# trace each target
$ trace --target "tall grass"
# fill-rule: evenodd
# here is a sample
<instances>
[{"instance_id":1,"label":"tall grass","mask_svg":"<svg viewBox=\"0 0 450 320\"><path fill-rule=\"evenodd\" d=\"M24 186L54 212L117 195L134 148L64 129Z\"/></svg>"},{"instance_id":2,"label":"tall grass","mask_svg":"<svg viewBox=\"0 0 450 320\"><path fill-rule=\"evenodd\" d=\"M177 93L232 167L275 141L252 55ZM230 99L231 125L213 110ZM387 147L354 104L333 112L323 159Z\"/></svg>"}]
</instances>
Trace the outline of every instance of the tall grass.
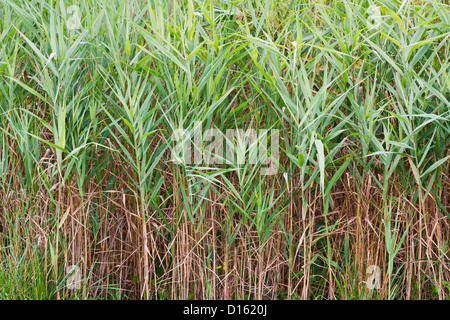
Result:
<instances>
[{"instance_id":1,"label":"tall grass","mask_svg":"<svg viewBox=\"0 0 450 320\"><path fill-rule=\"evenodd\" d=\"M441 0L374 0L334 1L286 0L238 1L78 0L0 0L0 299L58 299L119 298L166 299L448 299L450 267L449 251L450 165L450 6ZM199 121L205 129L277 129L280 133L280 154L276 175L260 175L261 164L176 163L170 155L177 150L170 136L178 129L194 132ZM68 286L69 266L79 266L83 285L77 289ZM369 286L372 270L379 270L379 287ZM80 25L76 19L72 5L79 9ZM377 21L371 14L374 9L381 15Z\"/></svg>"}]
</instances>

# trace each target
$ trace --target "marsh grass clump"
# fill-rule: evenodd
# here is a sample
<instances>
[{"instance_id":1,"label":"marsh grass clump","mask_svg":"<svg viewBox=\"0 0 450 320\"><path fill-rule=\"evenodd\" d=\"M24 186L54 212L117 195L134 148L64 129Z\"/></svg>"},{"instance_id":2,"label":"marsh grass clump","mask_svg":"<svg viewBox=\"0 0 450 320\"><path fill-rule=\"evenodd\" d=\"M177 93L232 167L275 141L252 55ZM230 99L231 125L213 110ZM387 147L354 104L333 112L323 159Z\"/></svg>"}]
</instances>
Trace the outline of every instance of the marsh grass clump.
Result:
<instances>
[{"instance_id":1,"label":"marsh grass clump","mask_svg":"<svg viewBox=\"0 0 450 320\"><path fill-rule=\"evenodd\" d=\"M267 0L257 1L52 0L0 0L0 299L449 299L450 177L450 6L443 1L358 0L354 1ZM274 175L259 174L267 163L247 161L251 155L238 148L242 162L215 164L206 162L176 163L171 157L177 146L171 137L178 128L192 133L200 121L204 130L250 129L279 131L279 158L270 160L278 168ZM213 140L204 140L199 149L206 148ZM82 283L74 284L74 271Z\"/></svg>"}]
</instances>

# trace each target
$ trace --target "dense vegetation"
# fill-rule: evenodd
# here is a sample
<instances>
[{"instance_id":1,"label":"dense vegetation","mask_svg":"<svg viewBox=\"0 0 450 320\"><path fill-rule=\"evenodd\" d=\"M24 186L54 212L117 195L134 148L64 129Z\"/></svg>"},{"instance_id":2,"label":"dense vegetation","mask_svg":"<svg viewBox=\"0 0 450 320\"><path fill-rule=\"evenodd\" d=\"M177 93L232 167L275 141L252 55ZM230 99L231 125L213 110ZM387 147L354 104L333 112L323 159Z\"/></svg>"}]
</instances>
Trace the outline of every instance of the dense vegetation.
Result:
<instances>
[{"instance_id":1,"label":"dense vegetation","mask_svg":"<svg viewBox=\"0 0 450 320\"><path fill-rule=\"evenodd\" d=\"M450 295L450 159L450 7L442 0L316 0L77 0L0 0L0 299L134 298L148 299L448 299ZM175 143L170 137L179 128L191 133L199 120L205 129L279 129L280 152L276 175L260 175L261 163L178 163L172 159ZM81 271L82 287L69 285L74 265ZM380 283L371 282L379 274Z\"/></svg>"}]
</instances>

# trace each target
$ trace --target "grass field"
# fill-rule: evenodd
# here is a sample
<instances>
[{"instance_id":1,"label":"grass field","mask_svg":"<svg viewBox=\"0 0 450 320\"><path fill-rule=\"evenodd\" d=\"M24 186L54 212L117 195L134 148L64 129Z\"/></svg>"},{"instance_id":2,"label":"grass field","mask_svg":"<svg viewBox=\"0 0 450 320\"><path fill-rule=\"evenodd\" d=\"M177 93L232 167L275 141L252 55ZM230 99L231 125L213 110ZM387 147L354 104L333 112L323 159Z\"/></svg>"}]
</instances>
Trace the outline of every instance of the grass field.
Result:
<instances>
[{"instance_id":1,"label":"grass field","mask_svg":"<svg viewBox=\"0 0 450 320\"><path fill-rule=\"evenodd\" d=\"M450 299L450 7L445 0L96 0L0 0L0 299ZM221 157L206 129L225 134L230 129L265 131L269 160L252 160L250 135L236 136L226 141L236 144L231 162L213 163ZM193 133L206 131L198 142ZM269 165L276 171L263 174Z\"/></svg>"}]
</instances>

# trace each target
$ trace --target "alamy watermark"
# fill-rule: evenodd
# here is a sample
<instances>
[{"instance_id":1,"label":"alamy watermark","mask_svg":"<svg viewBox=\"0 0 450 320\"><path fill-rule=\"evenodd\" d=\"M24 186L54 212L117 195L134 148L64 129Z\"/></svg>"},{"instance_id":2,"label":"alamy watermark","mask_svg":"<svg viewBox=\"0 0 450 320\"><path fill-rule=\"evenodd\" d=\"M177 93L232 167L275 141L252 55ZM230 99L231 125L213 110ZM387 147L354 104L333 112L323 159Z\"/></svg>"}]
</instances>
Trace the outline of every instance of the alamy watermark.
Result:
<instances>
[{"instance_id":1,"label":"alamy watermark","mask_svg":"<svg viewBox=\"0 0 450 320\"><path fill-rule=\"evenodd\" d=\"M66 272L67 276L66 281L66 287L71 290L76 290L80 288L83 282L82 276L82 272L79 266L75 265L71 265L66 268Z\"/></svg>"},{"instance_id":2,"label":"alamy watermark","mask_svg":"<svg viewBox=\"0 0 450 320\"><path fill-rule=\"evenodd\" d=\"M368 7L367 12L368 15L367 22L371 30L372 29L377 28L381 26L382 20L381 12L380 7L374 4L373 4Z\"/></svg>"},{"instance_id":3,"label":"alamy watermark","mask_svg":"<svg viewBox=\"0 0 450 320\"><path fill-rule=\"evenodd\" d=\"M376 289L380 289L381 285L381 270L378 266L374 265L370 265L366 270L366 274L370 274L369 275L366 282L366 287L370 290Z\"/></svg>"},{"instance_id":4,"label":"alamy watermark","mask_svg":"<svg viewBox=\"0 0 450 320\"><path fill-rule=\"evenodd\" d=\"M81 28L81 13L80 8L76 5L72 5L67 8L66 24L69 31L73 31Z\"/></svg>"},{"instance_id":5,"label":"alamy watermark","mask_svg":"<svg viewBox=\"0 0 450 320\"><path fill-rule=\"evenodd\" d=\"M261 165L260 175L272 175L276 174L278 170L279 154L279 130L275 129L261 129L257 130L253 129L228 129L224 132L217 129L212 129L202 130L202 121L196 121L192 130L182 129L176 129L171 136L171 141L175 143L172 153L172 160L178 164L191 165L189 164L209 166L225 164L238 167L245 164Z\"/></svg>"}]
</instances>

